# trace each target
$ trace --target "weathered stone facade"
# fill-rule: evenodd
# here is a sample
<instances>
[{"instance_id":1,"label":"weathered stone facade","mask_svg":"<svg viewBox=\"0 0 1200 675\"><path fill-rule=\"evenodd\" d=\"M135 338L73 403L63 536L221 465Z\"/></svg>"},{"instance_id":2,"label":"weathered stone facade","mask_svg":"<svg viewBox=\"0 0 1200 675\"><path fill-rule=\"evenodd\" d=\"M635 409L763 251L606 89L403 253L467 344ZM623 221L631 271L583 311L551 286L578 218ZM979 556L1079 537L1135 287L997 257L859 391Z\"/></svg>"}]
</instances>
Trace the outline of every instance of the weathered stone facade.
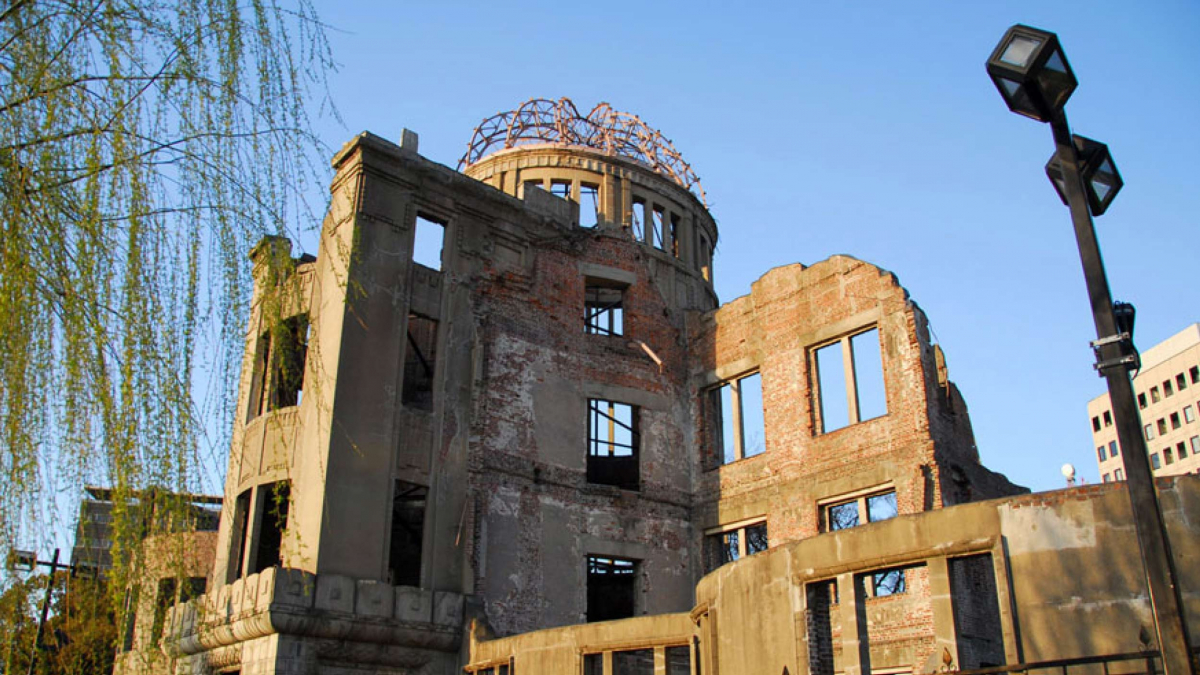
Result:
<instances>
[{"instance_id":1,"label":"weathered stone facade","mask_svg":"<svg viewBox=\"0 0 1200 675\"><path fill-rule=\"evenodd\" d=\"M819 532L1023 491L979 464L967 413L921 312L892 274L847 256L771 270L745 296L719 307L712 285L716 222L693 192L639 161L593 148L544 144L504 149L457 172L418 155L415 134L406 131L400 145L363 133L336 155L331 205L316 255L292 260L288 242L270 239L255 249L256 282L216 559L207 596L174 609L167 646L178 672L451 673L483 661L464 636L508 636L616 616L675 616L696 609L721 562L812 539ZM921 660L936 648L934 578L915 569L889 597L872 597L898 653ZM664 618L679 644L658 644L652 658L675 667L698 621ZM424 265L413 260L418 228L433 226L442 237L441 258ZM823 377L816 366L823 353L843 364L842 385ZM868 412L865 363L878 363L876 411ZM828 659L837 662L847 626L833 616ZM756 408L762 408L761 438L750 439ZM848 406L845 428L834 429L834 410ZM596 636L636 628L578 628ZM595 199L581 219L583 194Z\"/></svg>"}]
</instances>

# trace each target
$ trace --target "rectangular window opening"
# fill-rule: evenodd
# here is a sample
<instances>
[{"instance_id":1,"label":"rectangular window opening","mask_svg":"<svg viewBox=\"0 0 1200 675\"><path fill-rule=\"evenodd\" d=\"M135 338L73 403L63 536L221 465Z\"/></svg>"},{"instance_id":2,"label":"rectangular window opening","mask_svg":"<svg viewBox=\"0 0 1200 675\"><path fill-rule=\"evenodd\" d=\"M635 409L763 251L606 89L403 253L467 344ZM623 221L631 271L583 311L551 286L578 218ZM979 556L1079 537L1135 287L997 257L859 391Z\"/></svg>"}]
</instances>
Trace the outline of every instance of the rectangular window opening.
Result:
<instances>
[{"instance_id":1,"label":"rectangular window opening","mask_svg":"<svg viewBox=\"0 0 1200 675\"><path fill-rule=\"evenodd\" d=\"M1106 460L1106 454L1104 445L1097 447L1098 460L1102 462Z\"/></svg>"},{"instance_id":2,"label":"rectangular window opening","mask_svg":"<svg viewBox=\"0 0 1200 675\"><path fill-rule=\"evenodd\" d=\"M1185 422L1190 423L1195 422L1195 414L1192 406L1188 405L1183 408L1183 415Z\"/></svg>"},{"instance_id":3,"label":"rectangular window opening","mask_svg":"<svg viewBox=\"0 0 1200 675\"><path fill-rule=\"evenodd\" d=\"M814 352L813 363L817 375L815 407L819 415L818 433L827 433L887 414L886 396L879 331L877 326L817 348Z\"/></svg>"},{"instance_id":4,"label":"rectangular window opening","mask_svg":"<svg viewBox=\"0 0 1200 675\"><path fill-rule=\"evenodd\" d=\"M681 227L681 218L678 214L670 213L670 246L673 257L680 258L680 248L679 239Z\"/></svg>"},{"instance_id":5,"label":"rectangular window opening","mask_svg":"<svg viewBox=\"0 0 1200 675\"><path fill-rule=\"evenodd\" d=\"M1176 387L1177 391L1182 391L1186 389L1188 385L1187 381L1183 373L1177 374L1175 379Z\"/></svg>"},{"instance_id":6,"label":"rectangular window opening","mask_svg":"<svg viewBox=\"0 0 1200 675\"><path fill-rule=\"evenodd\" d=\"M612 672L616 675L654 675L655 671L654 664L654 648L617 651L612 652Z\"/></svg>"},{"instance_id":7,"label":"rectangular window opening","mask_svg":"<svg viewBox=\"0 0 1200 675\"><path fill-rule=\"evenodd\" d=\"M445 236L445 224L432 219L422 214L416 216L413 253L412 258L414 262L432 270L441 271L443 263L443 252Z\"/></svg>"},{"instance_id":8,"label":"rectangular window opening","mask_svg":"<svg viewBox=\"0 0 1200 675\"><path fill-rule=\"evenodd\" d=\"M227 583L231 583L242 577L246 550L250 534L249 521L251 490L247 489L235 499L231 537L230 559L227 566Z\"/></svg>"},{"instance_id":9,"label":"rectangular window opening","mask_svg":"<svg viewBox=\"0 0 1200 675\"><path fill-rule=\"evenodd\" d=\"M1092 423L1093 429L1096 433L1101 430L1101 424L1099 416L1092 416Z\"/></svg>"},{"instance_id":10,"label":"rectangular window opening","mask_svg":"<svg viewBox=\"0 0 1200 675\"><path fill-rule=\"evenodd\" d=\"M666 675L691 675L690 664L690 648L685 645L681 646L669 646L665 648L666 667L667 665Z\"/></svg>"},{"instance_id":11,"label":"rectangular window opening","mask_svg":"<svg viewBox=\"0 0 1200 675\"><path fill-rule=\"evenodd\" d=\"M1150 440L1154 438L1154 429L1152 424L1145 424L1144 427L1144 433L1146 440Z\"/></svg>"},{"instance_id":12,"label":"rectangular window opening","mask_svg":"<svg viewBox=\"0 0 1200 675\"><path fill-rule=\"evenodd\" d=\"M1173 396L1174 392L1172 382L1169 380L1167 380L1162 383L1164 398Z\"/></svg>"},{"instance_id":13,"label":"rectangular window opening","mask_svg":"<svg viewBox=\"0 0 1200 675\"><path fill-rule=\"evenodd\" d=\"M712 390L710 405L715 406L714 414L719 421L720 456L723 465L765 453L765 426L761 374L756 372L726 382Z\"/></svg>"},{"instance_id":14,"label":"rectangular window opening","mask_svg":"<svg viewBox=\"0 0 1200 675\"><path fill-rule=\"evenodd\" d=\"M884 491L864 494L851 498L844 499L832 498L822 504L822 523L826 532L830 532L857 526L864 523L877 522L891 519L898 515L898 504L895 489L891 489Z\"/></svg>"},{"instance_id":15,"label":"rectangular window opening","mask_svg":"<svg viewBox=\"0 0 1200 675\"><path fill-rule=\"evenodd\" d=\"M588 279L585 283L585 300L584 304L585 316L584 326L585 333L618 336L623 334L623 305L624 287L599 283Z\"/></svg>"},{"instance_id":16,"label":"rectangular window opening","mask_svg":"<svg viewBox=\"0 0 1200 675\"><path fill-rule=\"evenodd\" d=\"M286 481L285 480L258 486L258 507L256 517L259 521L258 538L254 559L249 574L255 574L281 563L281 548L284 534L286 530L291 497L290 492L290 483Z\"/></svg>"},{"instance_id":17,"label":"rectangular window opening","mask_svg":"<svg viewBox=\"0 0 1200 675\"><path fill-rule=\"evenodd\" d=\"M1102 482L1107 483L1111 481L1111 477L1109 473L1104 473L1102 477Z\"/></svg>"},{"instance_id":18,"label":"rectangular window opening","mask_svg":"<svg viewBox=\"0 0 1200 675\"><path fill-rule=\"evenodd\" d=\"M1119 481L1124 480L1123 469L1119 468L1114 470L1114 480Z\"/></svg>"},{"instance_id":19,"label":"rectangular window opening","mask_svg":"<svg viewBox=\"0 0 1200 675\"><path fill-rule=\"evenodd\" d=\"M402 392L402 405L423 410L432 410L434 406L434 389L437 354L438 320L409 312Z\"/></svg>"},{"instance_id":20,"label":"rectangular window opening","mask_svg":"<svg viewBox=\"0 0 1200 675\"><path fill-rule=\"evenodd\" d=\"M590 555L586 558L587 570L587 622L605 621L632 617L635 613L636 573L636 561L606 556Z\"/></svg>"},{"instance_id":21,"label":"rectangular window opening","mask_svg":"<svg viewBox=\"0 0 1200 675\"><path fill-rule=\"evenodd\" d=\"M175 577L159 579L155 603L153 621L151 631L151 644L157 645L162 635L167 611L175 604L177 596L177 583Z\"/></svg>"},{"instance_id":22,"label":"rectangular window opening","mask_svg":"<svg viewBox=\"0 0 1200 675\"><path fill-rule=\"evenodd\" d=\"M1200 384L1200 366L1191 366L1188 371L1191 384Z\"/></svg>"},{"instance_id":23,"label":"rectangular window opening","mask_svg":"<svg viewBox=\"0 0 1200 675\"><path fill-rule=\"evenodd\" d=\"M1168 432L1167 424L1165 418L1161 418L1156 421L1158 434L1161 436L1167 434Z\"/></svg>"},{"instance_id":24,"label":"rectangular window opening","mask_svg":"<svg viewBox=\"0 0 1200 675\"><path fill-rule=\"evenodd\" d=\"M569 200L572 198L571 181L556 180L552 180L550 192L554 195L563 199Z\"/></svg>"},{"instance_id":25,"label":"rectangular window opening","mask_svg":"<svg viewBox=\"0 0 1200 675\"><path fill-rule=\"evenodd\" d=\"M1169 416L1171 427L1171 429L1178 429L1182 426L1179 413L1171 413Z\"/></svg>"},{"instance_id":26,"label":"rectangular window opening","mask_svg":"<svg viewBox=\"0 0 1200 675\"><path fill-rule=\"evenodd\" d=\"M1187 445L1186 443L1181 441L1182 442L1177 443L1176 448L1178 459L1182 460L1188 457Z\"/></svg>"},{"instance_id":27,"label":"rectangular window opening","mask_svg":"<svg viewBox=\"0 0 1200 675\"><path fill-rule=\"evenodd\" d=\"M646 205L644 201L637 199L632 200L631 233L635 241L641 242L645 242L645 229L647 221L646 212Z\"/></svg>"},{"instance_id":28,"label":"rectangular window opening","mask_svg":"<svg viewBox=\"0 0 1200 675\"><path fill-rule=\"evenodd\" d=\"M1110 411L1104 411L1103 415L1104 427L1108 427L1112 426L1112 417Z\"/></svg>"},{"instance_id":29,"label":"rectangular window opening","mask_svg":"<svg viewBox=\"0 0 1200 675\"><path fill-rule=\"evenodd\" d=\"M1153 386L1155 387L1151 387L1150 391L1151 403L1157 403L1161 400L1159 391L1157 386Z\"/></svg>"},{"instance_id":30,"label":"rectangular window opening","mask_svg":"<svg viewBox=\"0 0 1200 675\"><path fill-rule=\"evenodd\" d=\"M1156 453L1152 453L1150 456L1152 469L1156 470L1161 468L1161 461L1159 455Z\"/></svg>"},{"instance_id":31,"label":"rectangular window opening","mask_svg":"<svg viewBox=\"0 0 1200 675\"><path fill-rule=\"evenodd\" d=\"M1137 398L1139 409L1145 409L1147 406L1147 401L1145 393L1137 393ZM1099 431L1098 427L1096 430Z\"/></svg>"},{"instance_id":32,"label":"rectangular window opening","mask_svg":"<svg viewBox=\"0 0 1200 675\"><path fill-rule=\"evenodd\" d=\"M1108 445L1109 456L1113 458L1117 457L1119 453L1118 450L1118 445L1117 441L1110 441Z\"/></svg>"},{"instance_id":33,"label":"rectangular window opening","mask_svg":"<svg viewBox=\"0 0 1200 675\"><path fill-rule=\"evenodd\" d=\"M580 227L594 228L599 222L600 211L599 202L599 186L593 184L581 183L579 204L580 208Z\"/></svg>"},{"instance_id":34,"label":"rectangular window opening","mask_svg":"<svg viewBox=\"0 0 1200 675\"><path fill-rule=\"evenodd\" d=\"M867 592L877 598L907 593L905 569L892 569L874 573L864 578L864 582L869 582Z\"/></svg>"},{"instance_id":35,"label":"rectangular window opening","mask_svg":"<svg viewBox=\"0 0 1200 675\"><path fill-rule=\"evenodd\" d=\"M1189 440L1191 452L1193 456L1200 453L1200 435L1196 436L1192 436Z\"/></svg>"},{"instance_id":36,"label":"rectangular window opening","mask_svg":"<svg viewBox=\"0 0 1200 675\"><path fill-rule=\"evenodd\" d=\"M1165 464L1169 465L1173 464L1175 460L1174 456L1174 452L1171 447L1163 448L1163 456Z\"/></svg>"},{"instance_id":37,"label":"rectangular window opening","mask_svg":"<svg viewBox=\"0 0 1200 675\"><path fill-rule=\"evenodd\" d=\"M427 487L401 480L395 480L392 507L388 566L391 585L419 587L421 582L423 532L428 491Z\"/></svg>"},{"instance_id":38,"label":"rectangular window opening","mask_svg":"<svg viewBox=\"0 0 1200 675\"><path fill-rule=\"evenodd\" d=\"M651 230L652 238L651 244L657 249L662 250L666 250L666 215L664 209L656 205L652 210L652 226Z\"/></svg>"},{"instance_id":39,"label":"rectangular window opening","mask_svg":"<svg viewBox=\"0 0 1200 675\"><path fill-rule=\"evenodd\" d=\"M640 488L639 463L639 409L632 405L601 399L589 399L587 477L589 483L608 485L635 491Z\"/></svg>"},{"instance_id":40,"label":"rectangular window opening","mask_svg":"<svg viewBox=\"0 0 1200 675\"><path fill-rule=\"evenodd\" d=\"M727 563L739 560L747 556L765 551L769 548L768 533L766 520L708 534L705 539L707 548L708 568L711 571Z\"/></svg>"}]
</instances>

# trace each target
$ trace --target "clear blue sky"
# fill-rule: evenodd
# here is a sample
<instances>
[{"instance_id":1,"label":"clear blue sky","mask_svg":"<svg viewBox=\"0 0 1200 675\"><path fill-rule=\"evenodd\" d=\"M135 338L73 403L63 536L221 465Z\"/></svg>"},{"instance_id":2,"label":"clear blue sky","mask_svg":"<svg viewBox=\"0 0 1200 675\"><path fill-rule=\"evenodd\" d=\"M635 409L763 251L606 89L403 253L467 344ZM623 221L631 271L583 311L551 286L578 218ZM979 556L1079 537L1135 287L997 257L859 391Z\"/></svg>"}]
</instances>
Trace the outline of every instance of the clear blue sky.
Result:
<instances>
[{"instance_id":1,"label":"clear blue sky","mask_svg":"<svg viewBox=\"0 0 1200 675\"><path fill-rule=\"evenodd\" d=\"M1018 21L1057 32L1081 83L1067 108L1075 132L1108 143L1127 186L1097 225L1114 294L1138 307L1137 341L1144 349L1199 319L1200 193L1200 4L1193 1L1007 2L568 3L360 2L318 0L341 70L331 76L331 92L345 123L321 122L321 138L333 148L364 129L394 140L405 126L419 133L422 155L453 167L480 119L535 97L571 97L584 112L600 100L639 115L673 141L700 176L721 231L715 270L721 300L737 298L770 267L846 253L893 271L926 313L969 406L983 463L1036 490L1060 487L1062 463L1073 462L1089 483L1098 480L1085 405L1105 388L1091 368L1092 322L1069 218L1042 171L1053 149L1049 127L1009 113L985 73L984 61L1007 27Z\"/></svg>"}]
</instances>

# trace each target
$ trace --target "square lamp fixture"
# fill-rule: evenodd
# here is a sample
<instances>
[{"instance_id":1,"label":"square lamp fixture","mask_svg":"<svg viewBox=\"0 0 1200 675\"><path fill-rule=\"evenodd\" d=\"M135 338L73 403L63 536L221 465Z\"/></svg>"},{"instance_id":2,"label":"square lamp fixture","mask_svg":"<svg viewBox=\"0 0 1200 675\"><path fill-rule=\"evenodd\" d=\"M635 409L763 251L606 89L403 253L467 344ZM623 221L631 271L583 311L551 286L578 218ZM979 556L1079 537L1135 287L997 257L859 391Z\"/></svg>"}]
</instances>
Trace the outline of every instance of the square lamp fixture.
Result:
<instances>
[{"instance_id":1,"label":"square lamp fixture","mask_svg":"<svg viewBox=\"0 0 1200 675\"><path fill-rule=\"evenodd\" d=\"M1123 185L1123 181L1113 162L1106 145L1102 143L1077 135L1072 136L1077 154L1079 171L1084 185L1090 211L1093 216L1100 216L1105 212ZM1064 205L1069 205L1066 193L1064 175L1056 152L1047 163L1045 170Z\"/></svg>"},{"instance_id":2,"label":"square lamp fixture","mask_svg":"<svg viewBox=\"0 0 1200 675\"><path fill-rule=\"evenodd\" d=\"M1055 34L1019 24L1008 30L987 62L987 71L1011 111L1047 123L1060 111L1077 85L1077 81L1063 53Z\"/></svg>"}]
</instances>

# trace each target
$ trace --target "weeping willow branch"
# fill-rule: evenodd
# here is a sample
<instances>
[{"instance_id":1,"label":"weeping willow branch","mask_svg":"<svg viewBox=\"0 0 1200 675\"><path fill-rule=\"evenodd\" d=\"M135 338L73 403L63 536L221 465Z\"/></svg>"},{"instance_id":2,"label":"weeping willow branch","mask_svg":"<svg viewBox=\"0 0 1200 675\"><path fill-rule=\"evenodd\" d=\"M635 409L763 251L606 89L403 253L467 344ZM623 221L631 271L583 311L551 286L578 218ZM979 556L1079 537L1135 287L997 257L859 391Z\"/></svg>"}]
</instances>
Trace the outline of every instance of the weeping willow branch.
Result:
<instances>
[{"instance_id":1,"label":"weeping willow branch","mask_svg":"<svg viewBox=\"0 0 1200 675\"><path fill-rule=\"evenodd\" d=\"M244 6L233 0L13 0L0 4L0 485L0 533L7 544L40 531L56 491L89 483L112 486L114 503L132 503L147 493L192 494L215 486L203 484L203 443L222 446L228 438L208 438L213 429L228 433L251 285L248 252L264 235L288 235L287 224L316 223L304 202L304 192L326 180L304 103L307 93L323 94L331 62L323 27L307 0L255 0ZM116 533L117 577L132 558L146 526L125 524Z\"/></svg>"}]
</instances>

